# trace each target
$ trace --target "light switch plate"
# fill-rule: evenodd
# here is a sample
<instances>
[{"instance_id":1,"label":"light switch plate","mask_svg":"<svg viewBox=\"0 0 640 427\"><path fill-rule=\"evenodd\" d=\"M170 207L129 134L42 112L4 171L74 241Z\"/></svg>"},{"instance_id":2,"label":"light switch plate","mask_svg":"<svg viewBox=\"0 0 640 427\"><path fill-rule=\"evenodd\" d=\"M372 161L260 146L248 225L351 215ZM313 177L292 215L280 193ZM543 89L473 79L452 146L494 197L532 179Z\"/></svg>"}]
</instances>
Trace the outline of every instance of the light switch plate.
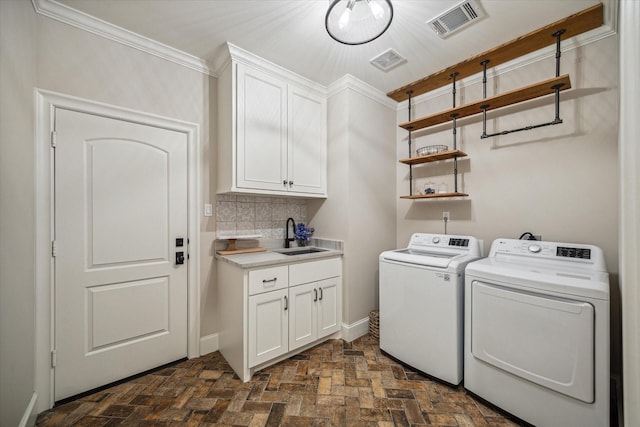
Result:
<instances>
[{"instance_id":1,"label":"light switch plate","mask_svg":"<svg viewBox=\"0 0 640 427\"><path fill-rule=\"evenodd\" d=\"M205 204L204 207L204 216L207 217L211 217L213 209L212 208L212 204Z\"/></svg>"}]
</instances>

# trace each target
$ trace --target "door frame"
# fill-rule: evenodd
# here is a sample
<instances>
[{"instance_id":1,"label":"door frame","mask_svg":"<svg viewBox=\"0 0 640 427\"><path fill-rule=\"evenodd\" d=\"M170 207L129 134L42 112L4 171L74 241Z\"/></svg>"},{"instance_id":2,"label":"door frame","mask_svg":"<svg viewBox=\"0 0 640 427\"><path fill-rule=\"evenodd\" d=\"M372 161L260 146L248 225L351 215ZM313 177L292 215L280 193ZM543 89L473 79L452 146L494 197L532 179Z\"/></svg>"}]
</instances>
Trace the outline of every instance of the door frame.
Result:
<instances>
[{"instance_id":1,"label":"door frame","mask_svg":"<svg viewBox=\"0 0 640 427\"><path fill-rule=\"evenodd\" d=\"M198 124L169 118L36 88L35 93L36 118L35 135L35 180L36 184L35 201L36 210L35 227L36 231L35 278L35 325L36 329L35 356L35 391L38 395L36 412L40 412L51 408L54 403L54 370L51 366L51 352L55 345L54 278L54 264L51 252L54 229L54 177L51 132L53 128L55 109L62 108L172 130L186 134L187 139L188 201L188 228L189 248L187 308L188 312L187 353L188 358L200 357L200 220L199 209L201 197L200 157L200 133Z\"/></svg>"}]
</instances>

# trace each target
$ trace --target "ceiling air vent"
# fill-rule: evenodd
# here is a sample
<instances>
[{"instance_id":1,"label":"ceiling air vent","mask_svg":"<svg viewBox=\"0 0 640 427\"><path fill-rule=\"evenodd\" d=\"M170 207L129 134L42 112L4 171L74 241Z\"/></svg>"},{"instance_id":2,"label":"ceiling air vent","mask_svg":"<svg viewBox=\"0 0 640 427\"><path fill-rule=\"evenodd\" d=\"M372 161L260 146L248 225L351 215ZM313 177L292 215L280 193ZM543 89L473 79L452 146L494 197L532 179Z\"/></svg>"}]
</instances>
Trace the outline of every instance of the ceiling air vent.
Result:
<instances>
[{"instance_id":1,"label":"ceiling air vent","mask_svg":"<svg viewBox=\"0 0 640 427\"><path fill-rule=\"evenodd\" d=\"M370 60L370 63L381 70L386 72L397 66L406 62L407 60L397 52L393 49L389 49L375 57Z\"/></svg>"},{"instance_id":2,"label":"ceiling air vent","mask_svg":"<svg viewBox=\"0 0 640 427\"><path fill-rule=\"evenodd\" d=\"M466 0L461 3L451 8L435 18L426 23L437 33L435 34L444 39L453 33L459 31L472 23L485 16L485 14L479 5L476 0Z\"/></svg>"}]
</instances>

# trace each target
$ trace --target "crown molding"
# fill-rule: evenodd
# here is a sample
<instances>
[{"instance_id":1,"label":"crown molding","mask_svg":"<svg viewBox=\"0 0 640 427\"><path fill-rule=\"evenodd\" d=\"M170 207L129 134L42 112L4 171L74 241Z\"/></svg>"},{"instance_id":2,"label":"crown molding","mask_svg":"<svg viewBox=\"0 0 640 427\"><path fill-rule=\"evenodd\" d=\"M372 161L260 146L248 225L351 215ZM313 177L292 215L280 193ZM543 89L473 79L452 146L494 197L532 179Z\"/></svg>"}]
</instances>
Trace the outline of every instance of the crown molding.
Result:
<instances>
[{"instance_id":1,"label":"crown molding","mask_svg":"<svg viewBox=\"0 0 640 427\"><path fill-rule=\"evenodd\" d=\"M141 35L84 13L53 0L32 0L35 11L39 14L122 44L169 61L205 74L210 75L210 71L206 62L202 59Z\"/></svg>"},{"instance_id":2,"label":"crown molding","mask_svg":"<svg viewBox=\"0 0 640 427\"><path fill-rule=\"evenodd\" d=\"M300 75L281 66L265 59L239 47L227 41L225 54L215 59L217 65L212 70L212 75L216 77L220 75L225 68L233 61L249 65L254 68L258 69L281 76L290 81L314 90L323 95L327 94L327 87Z\"/></svg>"},{"instance_id":3,"label":"crown molding","mask_svg":"<svg viewBox=\"0 0 640 427\"><path fill-rule=\"evenodd\" d=\"M227 57L217 58L213 67L209 67L207 61L164 44L79 11L53 0L32 0L35 11L39 14L158 57L216 78L227 65L231 58L260 65L264 69L287 74L293 80L304 82L309 86L314 86L320 91L328 89L320 85L257 56L230 43L227 43L229 51ZM617 34L618 20L618 0L604 0L605 8L604 25L598 28L563 42L563 51L568 51ZM352 89L384 105L398 109L406 108L407 101L397 103L375 88L348 74L328 86L329 96L347 88ZM492 75L497 76L545 59L555 55L555 48L551 46L519 58L507 64L492 68ZM450 93L450 88L444 87L414 98L414 102L423 102ZM471 85L480 83L482 78L479 74L459 81L462 85Z\"/></svg>"},{"instance_id":4,"label":"crown molding","mask_svg":"<svg viewBox=\"0 0 640 427\"><path fill-rule=\"evenodd\" d=\"M399 104L391 98L387 97L385 93L349 74L345 75L329 85L328 90L328 96L331 97L346 89L350 89L379 103L389 108L396 110Z\"/></svg>"}]
</instances>

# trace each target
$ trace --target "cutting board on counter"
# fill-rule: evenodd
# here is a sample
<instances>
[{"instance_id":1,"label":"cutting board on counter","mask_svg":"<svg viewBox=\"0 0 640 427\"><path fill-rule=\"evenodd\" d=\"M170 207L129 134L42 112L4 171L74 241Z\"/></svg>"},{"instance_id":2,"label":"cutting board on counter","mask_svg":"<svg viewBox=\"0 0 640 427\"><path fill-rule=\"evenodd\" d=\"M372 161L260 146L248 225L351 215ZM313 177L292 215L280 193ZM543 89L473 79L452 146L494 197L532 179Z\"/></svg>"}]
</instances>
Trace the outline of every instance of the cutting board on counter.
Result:
<instances>
[{"instance_id":1,"label":"cutting board on counter","mask_svg":"<svg viewBox=\"0 0 640 427\"><path fill-rule=\"evenodd\" d=\"M220 250L216 251L217 254L222 255L226 255L239 254L246 253L259 252L266 251L266 248L260 247L256 247L252 248L234 249L230 250L228 249L224 250Z\"/></svg>"},{"instance_id":2,"label":"cutting board on counter","mask_svg":"<svg viewBox=\"0 0 640 427\"><path fill-rule=\"evenodd\" d=\"M219 255L228 255L266 251L266 248L261 247L245 248L236 248L235 244L236 240L241 239L256 239L261 237L261 235L241 235L237 236L229 236L219 237L220 240L228 240L227 248L224 250L219 250L215 252Z\"/></svg>"}]
</instances>

